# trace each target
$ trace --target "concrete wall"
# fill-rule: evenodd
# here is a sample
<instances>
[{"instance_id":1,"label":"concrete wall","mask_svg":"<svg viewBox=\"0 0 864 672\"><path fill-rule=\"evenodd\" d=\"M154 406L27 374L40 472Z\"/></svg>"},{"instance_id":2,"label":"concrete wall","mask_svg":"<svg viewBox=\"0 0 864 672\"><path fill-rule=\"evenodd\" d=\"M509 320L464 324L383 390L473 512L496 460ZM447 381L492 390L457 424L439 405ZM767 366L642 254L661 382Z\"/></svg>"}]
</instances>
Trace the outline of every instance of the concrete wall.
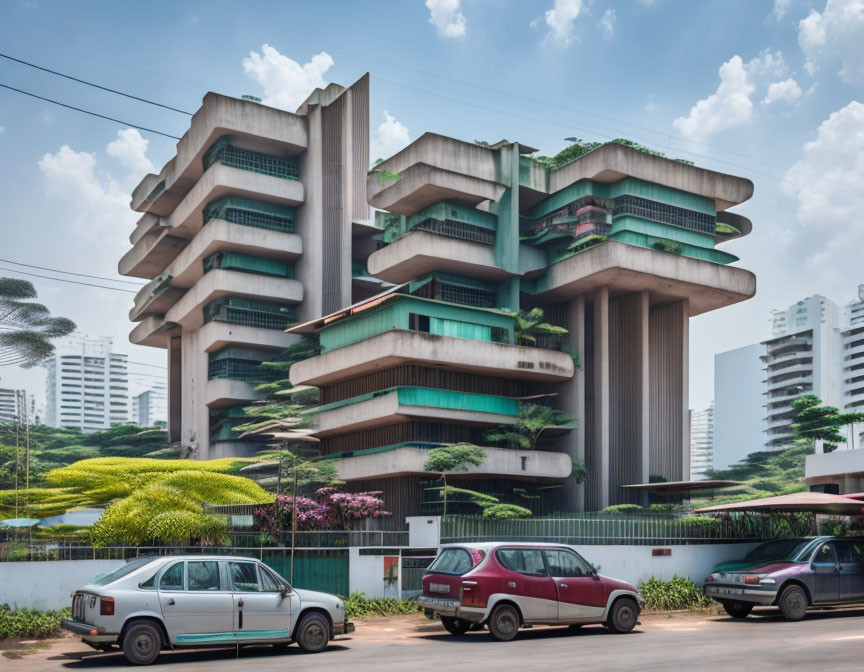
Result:
<instances>
[{"instance_id":1,"label":"concrete wall","mask_svg":"<svg viewBox=\"0 0 864 672\"><path fill-rule=\"evenodd\" d=\"M97 575L114 570L124 565L126 561L121 560L90 560L0 563L0 603L7 603L13 608L28 608L44 610L55 610L71 606L71 593L84 585Z\"/></svg>"},{"instance_id":2,"label":"concrete wall","mask_svg":"<svg viewBox=\"0 0 864 672\"><path fill-rule=\"evenodd\" d=\"M361 592L368 598L400 598L400 579L393 583L384 582L384 558L398 556L398 550L389 556L381 555L360 555L360 548L349 548L349 589L350 593Z\"/></svg>"}]
</instances>

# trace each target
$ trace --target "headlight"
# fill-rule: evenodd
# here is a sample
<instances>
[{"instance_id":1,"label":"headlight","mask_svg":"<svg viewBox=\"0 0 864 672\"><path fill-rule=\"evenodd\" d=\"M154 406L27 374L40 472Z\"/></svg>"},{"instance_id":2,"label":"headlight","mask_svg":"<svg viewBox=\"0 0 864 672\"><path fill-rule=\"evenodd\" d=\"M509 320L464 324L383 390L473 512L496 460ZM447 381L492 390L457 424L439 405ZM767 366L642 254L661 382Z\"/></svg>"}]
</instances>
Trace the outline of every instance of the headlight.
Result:
<instances>
[{"instance_id":1,"label":"headlight","mask_svg":"<svg viewBox=\"0 0 864 672\"><path fill-rule=\"evenodd\" d=\"M760 584L765 585L775 585L776 583L775 579L769 578L763 578L760 580Z\"/></svg>"}]
</instances>

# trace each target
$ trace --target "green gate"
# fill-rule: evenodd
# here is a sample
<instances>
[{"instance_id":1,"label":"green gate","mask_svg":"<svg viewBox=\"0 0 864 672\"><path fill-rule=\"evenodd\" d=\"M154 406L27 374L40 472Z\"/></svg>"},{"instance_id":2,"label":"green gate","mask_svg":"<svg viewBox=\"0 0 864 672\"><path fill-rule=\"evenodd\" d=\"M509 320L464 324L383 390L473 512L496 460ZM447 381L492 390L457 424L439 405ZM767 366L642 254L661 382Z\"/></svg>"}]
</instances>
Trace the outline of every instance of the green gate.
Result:
<instances>
[{"instance_id":1,"label":"green gate","mask_svg":"<svg viewBox=\"0 0 864 672\"><path fill-rule=\"evenodd\" d=\"M298 588L318 591L345 596L349 594L349 559L347 550L296 550L294 559L293 586ZM265 554L262 558L264 562L287 580L291 581L291 563L290 550L276 554Z\"/></svg>"}]
</instances>

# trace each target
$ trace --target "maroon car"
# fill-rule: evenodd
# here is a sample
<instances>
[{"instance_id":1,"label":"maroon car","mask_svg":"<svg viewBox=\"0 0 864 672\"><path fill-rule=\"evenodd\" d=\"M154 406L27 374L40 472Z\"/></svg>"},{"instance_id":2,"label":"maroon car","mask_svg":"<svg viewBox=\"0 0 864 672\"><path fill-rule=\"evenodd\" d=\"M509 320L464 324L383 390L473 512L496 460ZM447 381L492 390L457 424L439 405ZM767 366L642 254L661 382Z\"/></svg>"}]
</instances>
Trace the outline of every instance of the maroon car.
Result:
<instances>
[{"instance_id":1,"label":"maroon car","mask_svg":"<svg viewBox=\"0 0 864 672\"><path fill-rule=\"evenodd\" d=\"M423 594L417 600L430 616L438 616L449 633L460 635L485 623L496 640L509 641L515 637L520 627L535 624L580 626L586 624L603 624L615 632L626 633L634 628L644 601L638 591L628 583L599 575L597 570L570 547L556 544L524 544L508 542L444 545L422 578Z\"/></svg>"},{"instance_id":2,"label":"maroon car","mask_svg":"<svg viewBox=\"0 0 864 672\"><path fill-rule=\"evenodd\" d=\"M721 602L728 614L736 618L746 618L757 605L777 605L786 619L794 621L803 619L809 606L825 606L864 602L864 539L829 537L780 539L764 543L754 549L742 560L718 565L705 581L704 590L706 595Z\"/></svg>"}]
</instances>

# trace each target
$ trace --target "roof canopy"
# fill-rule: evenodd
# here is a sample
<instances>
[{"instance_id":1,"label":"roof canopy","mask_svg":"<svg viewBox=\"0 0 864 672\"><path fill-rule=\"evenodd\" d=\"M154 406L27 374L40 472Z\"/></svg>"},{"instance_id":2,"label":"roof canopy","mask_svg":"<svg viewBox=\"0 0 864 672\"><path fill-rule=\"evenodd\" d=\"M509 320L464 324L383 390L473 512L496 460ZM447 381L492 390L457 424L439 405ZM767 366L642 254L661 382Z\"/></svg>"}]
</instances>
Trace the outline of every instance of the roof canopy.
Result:
<instances>
[{"instance_id":1,"label":"roof canopy","mask_svg":"<svg viewBox=\"0 0 864 672\"><path fill-rule=\"evenodd\" d=\"M742 482L727 480L699 480L695 481L678 481L651 483L633 484L621 486L622 488L650 493L687 491L696 490L706 490L723 488L742 485Z\"/></svg>"},{"instance_id":2,"label":"roof canopy","mask_svg":"<svg viewBox=\"0 0 864 672\"><path fill-rule=\"evenodd\" d=\"M800 492L794 494L763 498L698 509L695 513L713 513L743 511L763 512L776 511L826 513L855 515L864 513L864 502L844 496L815 492Z\"/></svg>"}]
</instances>

